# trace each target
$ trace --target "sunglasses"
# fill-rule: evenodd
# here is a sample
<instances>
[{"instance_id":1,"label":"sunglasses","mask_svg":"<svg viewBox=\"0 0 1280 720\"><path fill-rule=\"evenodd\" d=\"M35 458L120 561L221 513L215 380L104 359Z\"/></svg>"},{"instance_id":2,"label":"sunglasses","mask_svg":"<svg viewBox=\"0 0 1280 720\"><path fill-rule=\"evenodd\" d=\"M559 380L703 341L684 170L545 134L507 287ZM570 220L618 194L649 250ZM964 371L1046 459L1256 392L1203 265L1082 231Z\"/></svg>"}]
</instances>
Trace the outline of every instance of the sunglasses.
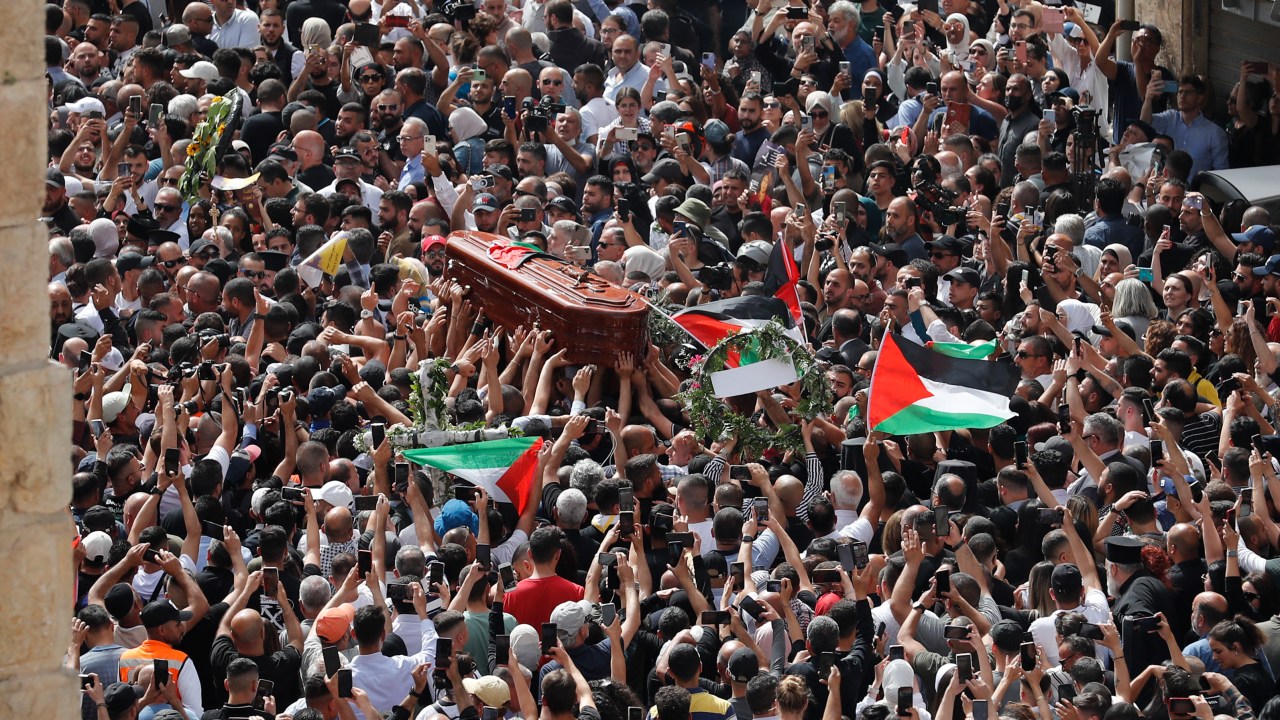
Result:
<instances>
[{"instance_id":1,"label":"sunglasses","mask_svg":"<svg viewBox=\"0 0 1280 720\"><path fill-rule=\"evenodd\" d=\"M179 206L159 203L153 204L153 209L157 211L169 212L173 212L179 210Z\"/></svg>"},{"instance_id":2,"label":"sunglasses","mask_svg":"<svg viewBox=\"0 0 1280 720\"><path fill-rule=\"evenodd\" d=\"M177 186L180 181L178 178L166 178L162 177L157 179L157 184L164 186Z\"/></svg>"},{"instance_id":3,"label":"sunglasses","mask_svg":"<svg viewBox=\"0 0 1280 720\"><path fill-rule=\"evenodd\" d=\"M376 106L378 111L383 112L393 112L399 109L399 104L380 104Z\"/></svg>"},{"instance_id":4,"label":"sunglasses","mask_svg":"<svg viewBox=\"0 0 1280 720\"><path fill-rule=\"evenodd\" d=\"M172 269L172 268L184 265L188 262L186 258L177 258L177 259L165 261L160 261L159 264L166 268Z\"/></svg>"},{"instance_id":5,"label":"sunglasses","mask_svg":"<svg viewBox=\"0 0 1280 720\"><path fill-rule=\"evenodd\" d=\"M1017 351L1015 356L1018 358L1033 358L1044 357L1043 355L1033 354L1029 353L1025 351L1020 350Z\"/></svg>"},{"instance_id":6,"label":"sunglasses","mask_svg":"<svg viewBox=\"0 0 1280 720\"><path fill-rule=\"evenodd\" d=\"M248 278L255 279L262 279L266 277L266 271L255 271L242 269L241 272L242 275Z\"/></svg>"},{"instance_id":7,"label":"sunglasses","mask_svg":"<svg viewBox=\"0 0 1280 720\"><path fill-rule=\"evenodd\" d=\"M829 113L825 111L814 111L810 113L811 117L817 119L819 118L824 119L829 117Z\"/></svg>"},{"instance_id":8,"label":"sunglasses","mask_svg":"<svg viewBox=\"0 0 1280 720\"><path fill-rule=\"evenodd\" d=\"M559 86L563 85L563 80L545 79L541 81L542 86L551 85Z\"/></svg>"},{"instance_id":9,"label":"sunglasses","mask_svg":"<svg viewBox=\"0 0 1280 720\"><path fill-rule=\"evenodd\" d=\"M372 82L377 81L382 79L381 75L372 74L370 75L363 75L359 77L360 82ZM386 106L380 106L381 108Z\"/></svg>"}]
</instances>

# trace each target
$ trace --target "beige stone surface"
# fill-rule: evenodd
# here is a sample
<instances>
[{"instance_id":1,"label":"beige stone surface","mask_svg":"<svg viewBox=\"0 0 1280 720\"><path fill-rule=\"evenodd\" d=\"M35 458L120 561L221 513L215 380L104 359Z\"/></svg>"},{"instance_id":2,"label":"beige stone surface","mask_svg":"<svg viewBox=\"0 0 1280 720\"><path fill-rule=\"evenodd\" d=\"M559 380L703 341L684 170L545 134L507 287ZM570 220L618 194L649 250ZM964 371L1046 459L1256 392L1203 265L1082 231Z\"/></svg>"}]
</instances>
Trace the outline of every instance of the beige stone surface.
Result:
<instances>
[{"instance_id":1,"label":"beige stone surface","mask_svg":"<svg viewBox=\"0 0 1280 720\"><path fill-rule=\"evenodd\" d=\"M69 499L70 383L67 373L47 362L48 323L47 276L47 234L37 222L43 197L47 118L43 72L44 3L40 0L0 0L0 126L5 130L0 142L0 313L0 575L6 583L0 594L6 627L0 635L0 718L41 718L45 720L74 720L80 714L75 675L62 669L62 657L69 641L74 579L70 545L75 532L66 508Z\"/></svg>"}]
</instances>

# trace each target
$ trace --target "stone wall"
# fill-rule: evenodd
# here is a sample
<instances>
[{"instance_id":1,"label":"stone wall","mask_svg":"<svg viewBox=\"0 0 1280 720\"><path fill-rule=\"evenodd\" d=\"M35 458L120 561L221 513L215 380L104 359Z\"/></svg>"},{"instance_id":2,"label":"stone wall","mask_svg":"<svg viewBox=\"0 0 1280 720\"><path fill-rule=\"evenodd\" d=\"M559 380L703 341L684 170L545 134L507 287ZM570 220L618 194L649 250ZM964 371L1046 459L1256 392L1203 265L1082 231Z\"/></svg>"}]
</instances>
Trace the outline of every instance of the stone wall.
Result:
<instances>
[{"instance_id":1,"label":"stone wall","mask_svg":"<svg viewBox=\"0 0 1280 720\"><path fill-rule=\"evenodd\" d=\"M47 362L49 335L47 233L36 219L41 215L46 159L47 87L44 75L44 3L40 0L3 0L0 4L0 127L5 129L0 145L0 340L0 574L6 585L0 592L5 627L0 636L0 718L40 717L49 720L71 720L79 715L79 699L74 675L61 669L61 660L69 642L73 579L71 548L74 529L66 508L70 498L70 386L66 371Z\"/></svg>"},{"instance_id":2,"label":"stone wall","mask_svg":"<svg viewBox=\"0 0 1280 720\"><path fill-rule=\"evenodd\" d=\"M1135 11L1134 18L1142 22L1155 24L1164 33L1164 48L1158 58L1158 63L1176 70L1179 74L1190 73L1208 74L1207 44L1208 0L1134 0Z\"/></svg>"}]
</instances>

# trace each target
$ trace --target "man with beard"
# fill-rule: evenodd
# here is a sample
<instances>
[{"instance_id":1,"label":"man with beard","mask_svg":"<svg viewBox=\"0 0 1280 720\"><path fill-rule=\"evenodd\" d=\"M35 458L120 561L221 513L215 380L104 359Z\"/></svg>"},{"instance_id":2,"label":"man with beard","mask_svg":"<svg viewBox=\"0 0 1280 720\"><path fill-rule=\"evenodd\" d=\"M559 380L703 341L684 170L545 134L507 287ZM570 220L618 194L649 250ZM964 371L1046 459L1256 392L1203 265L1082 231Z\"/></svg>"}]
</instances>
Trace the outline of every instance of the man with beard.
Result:
<instances>
[{"instance_id":1,"label":"man with beard","mask_svg":"<svg viewBox=\"0 0 1280 720\"><path fill-rule=\"evenodd\" d=\"M431 235L421 241L422 259L432 278L443 277L445 265L445 250L446 242L445 238L439 235Z\"/></svg>"},{"instance_id":2,"label":"man with beard","mask_svg":"<svg viewBox=\"0 0 1280 720\"><path fill-rule=\"evenodd\" d=\"M98 48L89 43L80 43L71 54L71 62L70 75L81 82L86 87L92 87L93 83L102 76L103 64L103 54Z\"/></svg>"},{"instance_id":3,"label":"man with beard","mask_svg":"<svg viewBox=\"0 0 1280 720\"><path fill-rule=\"evenodd\" d=\"M367 129L368 111L359 103L351 102L343 105L339 111L335 124L335 137L338 147L351 146L353 137L357 133Z\"/></svg>"},{"instance_id":4,"label":"man with beard","mask_svg":"<svg viewBox=\"0 0 1280 720\"><path fill-rule=\"evenodd\" d=\"M1159 613L1169 613L1172 608L1172 598L1163 584L1147 570L1142 558L1142 551L1146 544L1141 539L1130 536L1118 536L1105 539L1107 594L1115 599L1112 611L1115 618L1127 620L1121 626L1123 646L1126 650L1125 659L1131 672L1139 671L1153 664L1157 665L1170 658L1167 646L1155 636L1155 631L1146 632L1134 627L1131 617L1138 616L1149 617Z\"/></svg>"},{"instance_id":5,"label":"man with beard","mask_svg":"<svg viewBox=\"0 0 1280 720\"><path fill-rule=\"evenodd\" d=\"M389 258L396 255L404 257L414 257L415 243L410 235L409 215L413 202L407 193L400 191L390 191L383 195L378 206L378 223L383 232L379 239L381 245L383 238L386 238L385 257Z\"/></svg>"},{"instance_id":6,"label":"man with beard","mask_svg":"<svg viewBox=\"0 0 1280 720\"><path fill-rule=\"evenodd\" d=\"M998 154L1000 158L1002 171L1001 186L1012 185L1016 171L1015 162L1017 149L1027 134L1038 129L1040 118L1033 100L1033 93L1030 80L1023 74L1015 74L1010 77L1006 86L1005 105L1010 112L1001 123L998 144Z\"/></svg>"},{"instance_id":7,"label":"man with beard","mask_svg":"<svg viewBox=\"0 0 1280 720\"><path fill-rule=\"evenodd\" d=\"M385 90L375 97L370 107L371 113L376 113L377 125L380 129L377 139L380 151L381 174L393 176L399 173L395 164L405 158L397 139L403 123L403 99L399 92L392 90Z\"/></svg>"},{"instance_id":8,"label":"man with beard","mask_svg":"<svg viewBox=\"0 0 1280 720\"><path fill-rule=\"evenodd\" d=\"M341 105L337 98L340 84L331 78L328 71L329 54L323 49L316 49L306 51L306 58L303 71L293 80L289 88L289 96L296 97L306 90L316 90L325 96L325 104L317 109L324 117L335 118Z\"/></svg>"},{"instance_id":9,"label":"man with beard","mask_svg":"<svg viewBox=\"0 0 1280 720\"><path fill-rule=\"evenodd\" d=\"M278 9L269 8L262 11L258 28L261 39L261 43L266 49L269 60L278 66L281 71L283 83L291 83L293 79L292 66L294 56L298 53L297 49L284 38L285 25L283 15Z\"/></svg>"},{"instance_id":10,"label":"man with beard","mask_svg":"<svg viewBox=\"0 0 1280 720\"><path fill-rule=\"evenodd\" d=\"M769 130L762 125L763 99L758 93L751 92L743 95L739 103L738 118L741 129L736 138L733 147L732 156L750 166L754 164L759 149L763 143L769 136Z\"/></svg>"},{"instance_id":11,"label":"man with beard","mask_svg":"<svg viewBox=\"0 0 1280 720\"><path fill-rule=\"evenodd\" d=\"M595 163L595 145L584 141L582 137L582 117L576 108L566 107L565 111L557 115L554 122L553 132L543 135L550 143L546 144L547 158L546 166L548 175L563 171L569 173L579 184L587 175Z\"/></svg>"},{"instance_id":12,"label":"man with beard","mask_svg":"<svg viewBox=\"0 0 1280 720\"><path fill-rule=\"evenodd\" d=\"M48 222L60 230L63 235L68 234L81 222L68 205L65 178L62 172L56 168L48 168L46 175L46 191L42 211Z\"/></svg>"},{"instance_id":13,"label":"man with beard","mask_svg":"<svg viewBox=\"0 0 1280 720\"><path fill-rule=\"evenodd\" d=\"M886 212L883 231L887 242L897 244L905 253L908 260L928 259L924 242L917 232L917 219L915 202L909 198L904 196L894 198L890 203Z\"/></svg>"}]
</instances>

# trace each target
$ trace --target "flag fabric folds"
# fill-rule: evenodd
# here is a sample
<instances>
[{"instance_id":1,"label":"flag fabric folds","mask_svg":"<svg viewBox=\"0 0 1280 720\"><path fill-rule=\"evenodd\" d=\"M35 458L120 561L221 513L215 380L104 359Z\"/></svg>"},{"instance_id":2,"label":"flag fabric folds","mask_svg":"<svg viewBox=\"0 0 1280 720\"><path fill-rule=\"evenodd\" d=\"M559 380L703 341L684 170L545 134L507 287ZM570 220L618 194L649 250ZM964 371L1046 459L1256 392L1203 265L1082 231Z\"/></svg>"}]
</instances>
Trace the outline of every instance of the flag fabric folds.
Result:
<instances>
[{"instance_id":1,"label":"flag fabric folds","mask_svg":"<svg viewBox=\"0 0 1280 720\"><path fill-rule=\"evenodd\" d=\"M869 421L872 429L897 435L969 428L989 428L1015 415L1009 409L1009 399L1015 392L1019 376L1017 369L1005 364L965 356L962 345L928 348L903 339L900 335L886 335L881 345L869 392Z\"/></svg>"},{"instance_id":2,"label":"flag fabric folds","mask_svg":"<svg viewBox=\"0 0 1280 720\"><path fill-rule=\"evenodd\" d=\"M410 461L435 468L456 476L484 488L494 500L511 503L522 513L529 500L529 489L535 478L538 462L538 453L544 442L541 438L519 437L492 441L405 450L403 454Z\"/></svg>"}]
</instances>

